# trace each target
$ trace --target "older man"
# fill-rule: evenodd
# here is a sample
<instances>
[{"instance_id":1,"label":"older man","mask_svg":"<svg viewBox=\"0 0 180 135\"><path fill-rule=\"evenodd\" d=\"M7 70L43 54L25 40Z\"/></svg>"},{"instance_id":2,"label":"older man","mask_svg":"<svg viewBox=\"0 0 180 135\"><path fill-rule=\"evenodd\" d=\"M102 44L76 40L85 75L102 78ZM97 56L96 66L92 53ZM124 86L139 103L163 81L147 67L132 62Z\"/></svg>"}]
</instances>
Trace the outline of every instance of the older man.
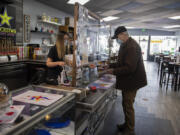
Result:
<instances>
[{"instance_id":1,"label":"older man","mask_svg":"<svg viewBox=\"0 0 180 135\"><path fill-rule=\"evenodd\" d=\"M124 135L133 135L135 134L134 130L135 124L135 115L133 105L136 96L137 90L147 85L147 82L145 70L143 62L142 54L140 46L138 44L133 38L129 37L127 30L124 26L119 26L115 31L113 38L114 39L120 44L120 46L117 63L109 65L111 69L108 70L109 73L113 73L116 77L116 88L122 90L122 104L125 117L125 123L117 126L120 131L123 131Z\"/></svg>"}]
</instances>

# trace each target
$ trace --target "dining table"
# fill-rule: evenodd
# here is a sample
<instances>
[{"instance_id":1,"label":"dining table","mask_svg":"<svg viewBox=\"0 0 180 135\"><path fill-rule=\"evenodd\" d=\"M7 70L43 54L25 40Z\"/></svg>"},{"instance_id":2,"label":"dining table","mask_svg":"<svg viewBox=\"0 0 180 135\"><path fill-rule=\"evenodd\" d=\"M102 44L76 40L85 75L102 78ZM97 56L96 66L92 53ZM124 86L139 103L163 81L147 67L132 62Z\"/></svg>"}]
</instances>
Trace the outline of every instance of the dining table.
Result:
<instances>
[{"instance_id":1,"label":"dining table","mask_svg":"<svg viewBox=\"0 0 180 135\"><path fill-rule=\"evenodd\" d=\"M179 80L180 82L179 77L179 73L180 63L174 62L169 62L169 64L174 66L175 72L175 81L174 90L177 91L177 87L179 91L179 86L178 88L179 84Z\"/></svg>"}]
</instances>

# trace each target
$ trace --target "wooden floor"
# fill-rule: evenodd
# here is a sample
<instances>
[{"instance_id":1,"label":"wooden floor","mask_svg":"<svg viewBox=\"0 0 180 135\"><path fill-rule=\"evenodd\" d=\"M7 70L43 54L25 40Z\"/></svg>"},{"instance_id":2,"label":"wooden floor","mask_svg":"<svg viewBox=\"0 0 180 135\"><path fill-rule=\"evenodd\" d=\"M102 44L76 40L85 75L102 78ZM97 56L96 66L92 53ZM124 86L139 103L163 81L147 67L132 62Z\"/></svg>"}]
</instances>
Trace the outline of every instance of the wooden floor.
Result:
<instances>
[{"instance_id":1,"label":"wooden floor","mask_svg":"<svg viewBox=\"0 0 180 135\"><path fill-rule=\"evenodd\" d=\"M139 90L137 94L134 106L135 108L136 122L135 129L136 135L180 135L180 90L179 92L175 92L169 87L167 92L165 88L159 88L158 80L159 80L157 73L157 67L156 63L150 62L145 62L145 65L147 74L148 82L148 86L145 87ZM116 124L121 123L123 123L124 117L122 109L121 100L121 92L119 92L118 97L115 104L112 109L112 110L108 116L107 116L104 128L101 134L99 135L120 135L122 134L117 131Z\"/></svg>"}]
</instances>

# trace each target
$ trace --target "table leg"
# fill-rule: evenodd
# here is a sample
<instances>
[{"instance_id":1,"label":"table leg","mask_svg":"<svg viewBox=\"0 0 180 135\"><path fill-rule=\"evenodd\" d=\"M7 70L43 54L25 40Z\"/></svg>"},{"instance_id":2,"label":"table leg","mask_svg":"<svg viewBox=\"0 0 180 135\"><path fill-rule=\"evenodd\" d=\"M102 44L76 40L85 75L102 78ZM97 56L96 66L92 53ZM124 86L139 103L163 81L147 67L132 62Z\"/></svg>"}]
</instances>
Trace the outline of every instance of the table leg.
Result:
<instances>
[{"instance_id":1,"label":"table leg","mask_svg":"<svg viewBox=\"0 0 180 135\"><path fill-rule=\"evenodd\" d=\"M179 71L179 67L178 66L174 67L176 68L176 73L175 77L176 75L175 80L175 86L174 90L176 91L177 89L178 77Z\"/></svg>"},{"instance_id":2,"label":"table leg","mask_svg":"<svg viewBox=\"0 0 180 135\"><path fill-rule=\"evenodd\" d=\"M160 67L160 78L159 83L161 87L162 85L162 63L159 64L161 64Z\"/></svg>"}]
</instances>

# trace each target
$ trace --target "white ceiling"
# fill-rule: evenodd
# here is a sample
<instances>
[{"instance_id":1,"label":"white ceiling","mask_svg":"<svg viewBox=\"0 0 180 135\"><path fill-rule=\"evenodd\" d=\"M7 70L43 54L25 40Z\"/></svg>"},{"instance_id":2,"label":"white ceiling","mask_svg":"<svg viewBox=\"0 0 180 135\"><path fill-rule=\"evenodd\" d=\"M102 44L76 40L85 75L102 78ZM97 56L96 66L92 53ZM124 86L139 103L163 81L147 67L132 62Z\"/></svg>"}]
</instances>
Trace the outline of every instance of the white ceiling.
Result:
<instances>
[{"instance_id":1,"label":"white ceiling","mask_svg":"<svg viewBox=\"0 0 180 135\"><path fill-rule=\"evenodd\" d=\"M87 3L83 6L85 6L90 10L95 13L100 15L102 18L108 16L112 15L120 18L118 20L114 20L110 22L108 22L114 26L118 26L121 25L134 27L139 28L156 29L161 30L176 31L180 30L180 28L168 29L163 28L164 26L175 25L180 25L180 20L174 20L167 18L170 17L180 15L180 0L89 0L91 1ZM73 5L68 5L67 2L69 0L36 0L38 1L65 12L71 14L73 14L73 9L74 11Z\"/></svg>"}]
</instances>

